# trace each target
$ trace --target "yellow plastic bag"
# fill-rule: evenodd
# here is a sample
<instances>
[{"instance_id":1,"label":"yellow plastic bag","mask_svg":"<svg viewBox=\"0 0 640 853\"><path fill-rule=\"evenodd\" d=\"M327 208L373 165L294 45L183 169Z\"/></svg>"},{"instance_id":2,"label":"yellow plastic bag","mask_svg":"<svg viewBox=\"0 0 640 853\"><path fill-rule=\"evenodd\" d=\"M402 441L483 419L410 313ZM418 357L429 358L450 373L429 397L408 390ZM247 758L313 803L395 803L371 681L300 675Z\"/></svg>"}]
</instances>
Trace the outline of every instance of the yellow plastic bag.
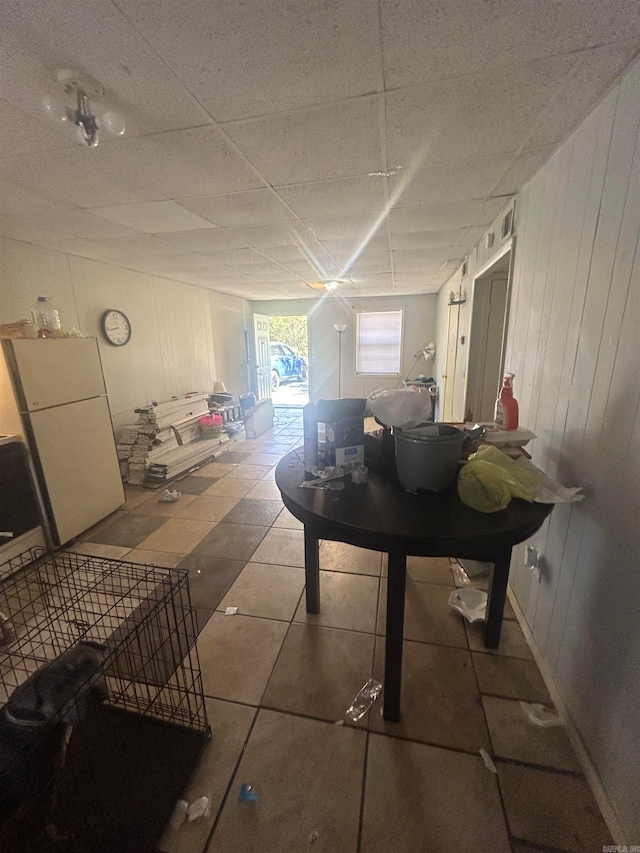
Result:
<instances>
[{"instance_id":1,"label":"yellow plastic bag","mask_svg":"<svg viewBox=\"0 0 640 853\"><path fill-rule=\"evenodd\" d=\"M505 454L491 446L481 446L462 468L458 476L458 492L463 503L479 511L489 513L505 509L513 496L532 502L541 478L524 470Z\"/></svg>"}]
</instances>

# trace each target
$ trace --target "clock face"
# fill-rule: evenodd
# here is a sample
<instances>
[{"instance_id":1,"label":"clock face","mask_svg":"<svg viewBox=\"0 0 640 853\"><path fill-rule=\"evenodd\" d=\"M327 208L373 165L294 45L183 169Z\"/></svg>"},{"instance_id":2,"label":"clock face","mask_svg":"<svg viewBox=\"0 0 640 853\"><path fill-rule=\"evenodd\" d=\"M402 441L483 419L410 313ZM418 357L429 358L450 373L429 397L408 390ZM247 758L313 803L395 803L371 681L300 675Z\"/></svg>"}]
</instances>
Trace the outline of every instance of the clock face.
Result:
<instances>
[{"instance_id":1,"label":"clock face","mask_svg":"<svg viewBox=\"0 0 640 853\"><path fill-rule=\"evenodd\" d=\"M102 330L107 340L112 344L116 346L122 346L128 343L131 337L131 324L125 314L118 310L111 309L104 312L101 319L101 324Z\"/></svg>"}]
</instances>

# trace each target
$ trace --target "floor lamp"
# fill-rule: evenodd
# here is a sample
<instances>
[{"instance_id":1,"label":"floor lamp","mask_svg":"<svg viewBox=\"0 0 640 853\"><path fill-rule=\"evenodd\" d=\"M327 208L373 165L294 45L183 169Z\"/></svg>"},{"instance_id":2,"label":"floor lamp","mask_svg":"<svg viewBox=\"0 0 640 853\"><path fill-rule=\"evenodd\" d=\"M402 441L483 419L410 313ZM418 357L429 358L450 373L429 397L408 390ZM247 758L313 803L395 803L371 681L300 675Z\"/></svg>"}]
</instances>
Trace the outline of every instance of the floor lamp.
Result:
<instances>
[{"instance_id":1,"label":"floor lamp","mask_svg":"<svg viewBox=\"0 0 640 853\"><path fill-rule=\"evenodd\" d=\"M334 324L334 329L338 332L339 336L339 352L338 375L338 398L341 399L341 346L342 334L347 328L346 324Z\"/></svg>"}]
</instances>

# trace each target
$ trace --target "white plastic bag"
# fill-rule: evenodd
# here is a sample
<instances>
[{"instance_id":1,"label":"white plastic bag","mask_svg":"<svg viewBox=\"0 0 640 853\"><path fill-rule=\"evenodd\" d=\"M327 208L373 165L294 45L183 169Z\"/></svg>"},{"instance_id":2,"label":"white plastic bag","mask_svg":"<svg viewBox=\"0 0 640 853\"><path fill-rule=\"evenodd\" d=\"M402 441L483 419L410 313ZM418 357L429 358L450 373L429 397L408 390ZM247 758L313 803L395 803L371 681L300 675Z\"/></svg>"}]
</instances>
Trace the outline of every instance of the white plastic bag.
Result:
<instances>
[{"instance_id":1,"label":"white plastic bag","mask_svg":"<svg viewBox=\"0 0 640 853\"><path fill-rule=\"evenodd\" d=\"M367 398L367 409L383 424L388 427L411 428L426 422L432 414L432 404L430 395L426 393L421 393L413 386L397 390L378 389Z\"/></svg>"}]
</instances>

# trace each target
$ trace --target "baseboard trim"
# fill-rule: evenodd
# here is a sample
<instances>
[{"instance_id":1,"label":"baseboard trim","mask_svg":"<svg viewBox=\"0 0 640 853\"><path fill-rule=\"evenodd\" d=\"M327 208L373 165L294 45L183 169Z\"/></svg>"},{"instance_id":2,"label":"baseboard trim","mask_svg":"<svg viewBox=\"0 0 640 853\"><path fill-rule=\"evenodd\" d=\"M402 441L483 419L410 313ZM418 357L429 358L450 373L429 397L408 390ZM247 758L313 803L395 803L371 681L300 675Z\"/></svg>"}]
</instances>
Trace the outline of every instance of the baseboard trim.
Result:
<instances>
[{"instance_id":1,"label":"baseboard trim","mask_svg":"<svg viewBox=\"0 0 640 853\"><path fill-rule=\"evenodd\" d=\"M579 732L572 720L568 710L556 685L550 670L525 619L523 612L510 585L507 591L508 597L526 640L531 650L556 710L565 723L565 729L573 747L586 779L616 845L629 847L630 841L613 805L610 800Z\"/></svg>"}]
</instances>

